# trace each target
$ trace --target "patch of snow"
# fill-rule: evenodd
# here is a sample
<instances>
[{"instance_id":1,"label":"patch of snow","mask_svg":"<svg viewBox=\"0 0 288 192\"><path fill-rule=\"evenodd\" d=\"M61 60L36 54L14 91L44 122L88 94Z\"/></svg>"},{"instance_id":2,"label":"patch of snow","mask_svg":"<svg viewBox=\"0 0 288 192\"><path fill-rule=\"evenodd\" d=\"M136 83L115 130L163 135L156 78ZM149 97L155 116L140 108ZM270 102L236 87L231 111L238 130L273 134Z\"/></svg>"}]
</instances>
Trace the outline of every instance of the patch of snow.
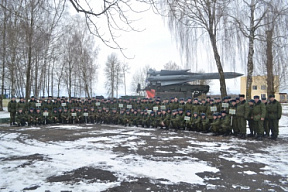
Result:
<instances>
[{"instance_id":1,"label":"patch of snow","mask_svg":"<svg viewBox=\"0 0 288 192\"><path fill-rule=\"evenodd\" d=\"M258 174L256 172L252 171L243 171L243 173L249 175L253 175Z\"/></svg>"},{"instance_id":2,"label":"patch of snow","mask_svg":"<svg viewBox=\"0 0 288 192\"><path fill-rule=\"evenodd\" d=\"M3 107L3 111L0 111L0 116L1 120L3 118L10 118L10 113L8 112L8 108L7 107Z\"/></svg>"},{"instance_id":3,"label":"patch of snow","mask_svg":"<svg viewBox=\"0 0 288 192\"><path fill-rule=\"evenodd\" d=\"M116 138L102 137L85 138L74 141L55 142L45 143L30 139L28 140L21 136L19 141L20 134L13 133L9 134L1 134L0 158L8 158L12 156L24 156L36 154L42 154L49 160L45 161L33 161L32 165L28 165L20 168L15 168L29 160L5 161L0 161L0 168L1 172L0 177L1 182L0 187L8 191L21 191L26 187L37 185L40 186L37 190L42 191L48 190L53 191L67 190L78 191L95 191L95 189L101 191L106 190L112 187L120 185L121 181L127 180L130 177L147 177L153 179L163 179L171 183L187 182L193 184L204 184L204 180L195 174L201 172L215 172L219 171L217 168L207 165L207 163L195 158L191 158L184 160L182 156L178 162L178 157L173 157L174 161L156 161L144 158L142 156L130 154L126 155L113 153L113 148L120 144L118 143L127 142L120 146L126 145L133 149L137 149L138 143L145 143L136 136L129 136L124 140L120 137ZM54 183L46 183L47 177L60 175L65 172L86 166L94 167L109 171L118 177L118 182L105 182L91 183L83 181L75 184L70 184L58 182ZM110 143L102 143L107 141Z\"/></svg>"}]
</instances>

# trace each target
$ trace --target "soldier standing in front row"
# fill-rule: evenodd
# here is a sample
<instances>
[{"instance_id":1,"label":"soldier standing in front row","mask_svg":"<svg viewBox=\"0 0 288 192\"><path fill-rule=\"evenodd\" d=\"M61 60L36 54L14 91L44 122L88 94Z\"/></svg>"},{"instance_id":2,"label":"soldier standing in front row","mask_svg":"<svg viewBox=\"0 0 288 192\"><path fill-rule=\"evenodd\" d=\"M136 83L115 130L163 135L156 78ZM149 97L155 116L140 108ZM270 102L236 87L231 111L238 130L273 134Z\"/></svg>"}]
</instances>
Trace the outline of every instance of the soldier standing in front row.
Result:
<instances>
[{"instance_id":1,"label":"soldier standing in front row","mask_svg":"<svg viewBox=\"0 0 288 192\"><path fill-rule=\"evenodd\" d=\"M8 104L8 112L10 112L10 125L14 125L15 124L15 120L17 108L17 104L15 96L14 98L13 96L11 100Z\"/></svg>"},{"instance_id":2,"label":"soldier standing in front row","mask_svg":"<svg viewBox=\"0 0 288 192\"><path fill-rule=\"evenodd\" d=\"M240 94L239 97L239 103L237 105L236 115L237 119L237 124L239 132L239 137L243 139L246 138L246 131L247 133L246 126L246 120L248 120L249 113L250 109L249 105L246 101L245 99L245 95L244 94Z\"/></svg>"},{"instance_id":3,"label":"soldier standing in front row","mask_svg":"<svg viewBox=\"0 0 288 192\"><path fill-rule=\"evenodd\" d=\"M255 105L254 106L252 112L252 118L254 122L255 130L256 134L257 132L256 139L258 140L262 140L264 132L264 121L266 114L266 108L265 104L264 104L260 101L260 97L258 96L254 96Z\"/></svg>"},{"instance_id":4,"label":"soldier standing in front row","mask_svg":"<svg viewBox=\"0 0 288 192\"><path fill-rule=\"evenodd\" d=\"M272 133L271 135L271 139L276 140L278 136L279 132L279 119L281 118L282 112L282 107L280 103L275 99L275 95L269 95L269 100L271 101L267 104L268 118L268 122L269 130L270 128Z\"/></svg>"}]
</instances>

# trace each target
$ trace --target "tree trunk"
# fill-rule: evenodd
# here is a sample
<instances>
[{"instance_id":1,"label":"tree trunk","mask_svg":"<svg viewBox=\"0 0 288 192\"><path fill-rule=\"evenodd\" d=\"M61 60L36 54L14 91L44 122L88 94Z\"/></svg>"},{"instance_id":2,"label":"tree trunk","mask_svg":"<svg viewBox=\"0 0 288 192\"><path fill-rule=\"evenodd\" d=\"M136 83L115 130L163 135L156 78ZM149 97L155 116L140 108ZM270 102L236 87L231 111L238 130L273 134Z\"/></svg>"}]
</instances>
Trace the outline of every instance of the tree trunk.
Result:
<instances>
[{"instance_id":1,"label":"tree trunk","mask_svg":"<svg viewBox=\"0 0 288 192\"><path fill-rule=\"evenodd\" d=\"M124 86L125 96L127 95L126 92L126 82L125 71L123 71L124 82Z\"/></svg>"},{"instance_id":2,"label":"tree trunk","mask_svg":"<svg viewBox=\"0 0 288 192\"><path fill-rule=\"evenodd\" d=\"M248 100L252 98L251 91L252 93L252 78L254 67L253 59L254 51L254 44L255 34L254 19L255 5L255 1L253 0L251 0L250 9L250 22L249 45L248 56L247 69L247 73L246 90L246 99Z\"/></svg>"},{"instance_id":3,"label":"tree trunk","mask_svg":"<svg viewBox=\"0 0 288 192\"><path fill-rule=\"evenodd\" d=\"M266 31L266 53L267 59L266 63L267 73L267 95L275 94L274 78L273 69L273 38L272 40L273 34L273 29Z\"/></svg>"},{"instance_id":4,"label":"tree trunk","mask_svg":"<svg viewBox=\"0 0 288 192\"><path fill-rule=\"evenodd\" d=\"M227 94L225 78L223 70L219 53L217 48L216 39L216 35L212 33L214 32L209 32L209 35L211 43L213 50L214 56L216 63L216 64L220 78L220 88L221 96L222 98L226 96L227 96Z\"/></svg>"},{"instance_id":5,"label":"tree trunk","mask_svg":"<svg viewBox=\"0 0 288 192\"><path fill-rule=\"evenodd\" d=\"M2 43L3 47L2 48L2 76L1 80L2 80L1 85L1 89L0 106L0 111L3 111L3 106L4 90L5 73L6 59L6 37L7 21L7 12L5 9L4 14L3 22L3 26ZM4 1L4 2L6 6L6 1Z\"/></svg>"},{"instance_id":6,"label":"tree trunk","mask_svg":"<svg viewBox=\"0 0 288 192\"><path fill-rule=\"evenodd\" d=\"M30 97L31 89L31 81L30 81L31 76L32 58L32 47L33 29L34 22L33 15L33 7L32 7L30 24L28 34L28 61L26 73L26 91L25 95L26 101L27 103Z\"/></svg>"},{"instance_id":7,"label":"tree trunk","mask_svg":"<svg viewBox=\"0 0 288 192\"><path fill-rule=\"evenodd\" d=\"M35 75L34 82L35 80L34 85L34 96L38 98L39 94L38 87L38 76L39 70L38 72L39 68L39 62L38 61L39 57L37 56L35 64Z\"/></svg>"}]
</instances>

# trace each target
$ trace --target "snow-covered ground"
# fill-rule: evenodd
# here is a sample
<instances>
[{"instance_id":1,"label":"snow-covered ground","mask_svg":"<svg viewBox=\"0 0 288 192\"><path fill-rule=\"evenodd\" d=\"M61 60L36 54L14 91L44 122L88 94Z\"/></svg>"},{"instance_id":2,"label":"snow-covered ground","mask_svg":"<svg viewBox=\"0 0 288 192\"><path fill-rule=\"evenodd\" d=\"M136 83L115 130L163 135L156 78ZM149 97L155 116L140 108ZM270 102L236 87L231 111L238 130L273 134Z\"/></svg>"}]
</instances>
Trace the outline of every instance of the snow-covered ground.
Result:
<instances>
[{"instance_id":1,"label":"snow-covered ground","mask_svg":"<svg viewBox=\"0 0 288 192\"><path fill-rule=\"evenodd\" d=\"M3 107L3 111L0 111L0 119L3 118L10 118L10 113L8 111L7 107Z\"/></svg>"},{"instance_id":2,"label":"snow-covered ground","mask_svg":"<svg viewBox=\"0 0 288 192\"><path fill-rule=\"evenodd\" d=\"M288 191L288 117L283 115L280 121L280 133L279 140L275 142L267 139L259 142L252 139L243 140L232 137L214 137L209 134L205 134L185 131L176 132L143 128L101 125L57 125L42 127L25 127L17 128L5 127L0 130L0 191L22 191L26 189L37 191L106 191L121 186L125 183L133 185L143 178L148 178L148 183L144 191L153 191L152 186L158 186L157 191L212 191ZM110 174L117 179L101 179L96 176L96 180L92 180L86 172L78 181L72 173L83 168L88 169L102 170ZM189 185L189 190L182 189L183 185ZM288 108L283 108L283 112L288 114ZM74 180L62 179L71 176ZM51 182L55 178L60 180ZM176 190L170 188L177 186Z\"/></svg>"}]
</instances>

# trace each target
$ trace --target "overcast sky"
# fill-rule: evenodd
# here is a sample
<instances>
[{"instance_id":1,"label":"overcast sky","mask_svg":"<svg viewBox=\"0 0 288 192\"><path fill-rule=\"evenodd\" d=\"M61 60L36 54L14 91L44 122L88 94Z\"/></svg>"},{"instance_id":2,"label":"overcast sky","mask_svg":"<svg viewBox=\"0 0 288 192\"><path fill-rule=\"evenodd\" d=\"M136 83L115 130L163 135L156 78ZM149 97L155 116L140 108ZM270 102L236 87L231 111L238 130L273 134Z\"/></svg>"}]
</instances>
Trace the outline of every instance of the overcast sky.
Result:
<instances>
[{"instance_id":1,"label":"overcast sky","mask_svg":"<svg viewBox=\"0 0 288 192\"><path fill-rule=\"evenodd\" d=\"M130 87L133 74L142 67L146 65L149 65L158 70L163 69L163 65L168 62L171 61L175 62L183 68L184 68L185 63L181 62L181 56L176 44L175 40L172 36L166 23L161 16L154 14L152 10L137 15L137 19L141 18L142 19L133 23L136 28L145 29L143 32L128 32L130 33L119 32L121 36L118 41L122 47L128 48L124 53L129 57L134 57L134 59L126 59L119 51L111 49L100 43L100 50L98 60L100 67L98 71L98 78L96 86L96 94L106 96L106 90L104 85L105 79L104 73L105 63L107 61L107 57L113 52L115 52L120 60L128 63L130 67L130 72L127 76L127 94L129 95L133 94ZM228 94L231 93L240 93L240 78L226 81ZM216 67L211 69L205 60L205 56L210 48L204 48L199 54L203 53L199 58L203 60L198 70L201 69L207 72L217 72ZM210 94L219 94L219 80L213 80L210 86ZM119 96L124 95L124 88L122 85L119 91Z\"/></svg>"}]
</instances>

